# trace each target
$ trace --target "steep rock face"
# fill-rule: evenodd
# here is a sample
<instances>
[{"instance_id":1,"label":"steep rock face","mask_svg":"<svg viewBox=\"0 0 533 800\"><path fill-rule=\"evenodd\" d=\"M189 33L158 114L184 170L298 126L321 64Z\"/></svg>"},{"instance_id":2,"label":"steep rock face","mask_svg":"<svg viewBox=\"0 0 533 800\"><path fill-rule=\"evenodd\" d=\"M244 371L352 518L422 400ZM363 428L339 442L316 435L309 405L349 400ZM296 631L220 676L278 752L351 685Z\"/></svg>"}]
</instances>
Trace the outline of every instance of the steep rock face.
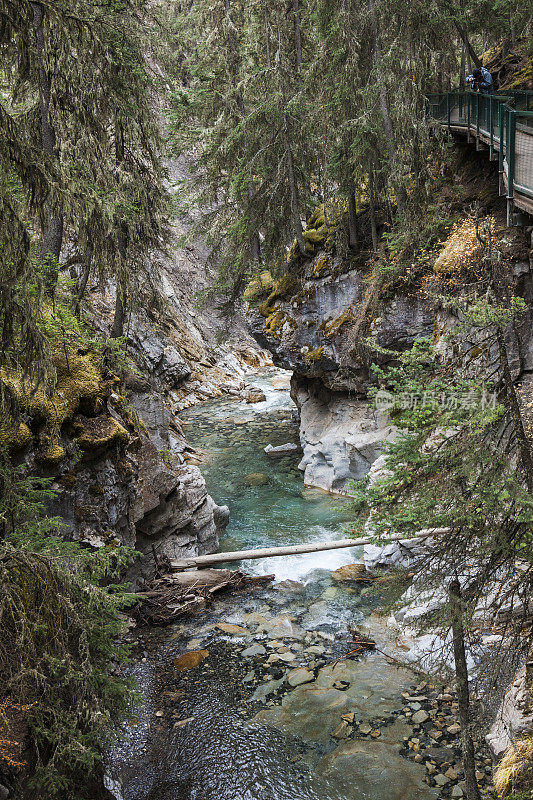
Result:
<instances>
[{"instance_id":1,"label":"steep rock face","mask_svg":"<svg viewBox=\"0 0 533 800\"><path fill-rule=\"evenodd\" d=\"M299 263L296 273L280 280L281 286L258 308L250 312L252 331L259 344L271 352L276 363L283 368L292 370L299 379L318 379L326 387L335 392L348 392L364 397L370 383L369 366L377 358L374 353L370 354L360 341L358 323L372 296L372 290L366 281L367 275L362 267L350 269L350 262L330 253L321 251L313 257ZM392 298L373 323L372 334L380 347L399 350L409 347L418 337L431 335L435 315L421 296L399 295ZM381 361L391 360L382 356Z\"/></svg>"},{"instance_id":2,"label":"steep rock face","mask_svg":"<svg viewBox=\"0 0 533 800\"><path fill-rule=\"evenodd\" d=\"M332 253L321 252L301 262L297 274L283 280L283 290L275 290L262 306L250 312L252 330L259 344L269 349L276 364L293 371L292 396L301 414L300 438L304 454L300 464L306 484L331 491L346 492L351 481L363 478L383 449L383 443L393 438L394 430L385 416L370 409L365 396L372 381L369 364L377 360L387 364L391 356L378 357L362 344L359 337L358 322L369 300L370 292L363 268L345 269L351 265ZM372 335L380 347L399 351L411 346L418 337L431 335L435 316L421 297L401 296L393 298L373 322Z\"/></svg>"},{"instance_id":3,"label":"steep rock face","mask_svg":"<svg viewBox=\"0 0 533 800\"><path fill-rule=\"evenodd\" d=\"M64 455L60 460L44 460L30 441L17 457L26 463L31 472L51 479L55 494L48 511L62 519L62 535L95 548L116 544L132 546L143 554L131 571L131 577L154 574L154 556L196 555L214 551L229 519L228 508L217 506L208 493L199 468L184 463L181 453L187 452L187 445L177 425L172 426L172 418L161 396L153 390L129 395L131 405L126 405L123 398L112 391L105 399L105 407L95 414L77 414L62 427L58 444ZM136 412L133 418L130 408Z\"/></svg>"},{"instance_id":4,"label":"steep rock face","mask_svg":"<svg viewBox=\"0 0 533 800\"><path fill-rule=\"evenodd\" d=\"M343 492L349 489L349 481L362 479L383 449L383 443L393 437L394 429L381 414L374 412L363 400L355 400L340 393L331 392L318 381L300 380L293 378L292 395L300 411L300 437L304 455L298 467L304 471L304 483L335 492Z\"/></svg>"},{"instance_id":5,"label":"steep rock face","mask_svg":"<svg viewBox=\"0 0 533 800\"><path fill-rule=\"evenodd\" d=\"M307 484L335 491L346 491L350 480L361 478L382 451L384 442L394 437L394 431L384 415L375 413L367 407L367 392L376 381L370 369L372 362L385 366L394 362L394 353L410 348L417 339L437 334L443 356L448 345L445 334L460 322L457 312L441 306L422 285L415 284L408 289L377 293L375 282L361 256L338 255L333 243L303 258L293 250L288 257L288 271L259 306L249 310L251 328L259 344L270 351L276 364L293 371L292 395L301 413L301 439L304 455L300 465ZM506 338L510 367L514 377L526 377L533 369L533 284L526 237L522 232L506 230L497 243L503 256L511 262L516 280L516 292L526 300L529 310L516 328L508 327ZM498 369L499 357L496 343L487 346L479 329L471 328L465 331L461 347L465 372L471 375L477 368L488 374ZM368 346L369 337L378 349Z\"/></svg>"}]
</instances>

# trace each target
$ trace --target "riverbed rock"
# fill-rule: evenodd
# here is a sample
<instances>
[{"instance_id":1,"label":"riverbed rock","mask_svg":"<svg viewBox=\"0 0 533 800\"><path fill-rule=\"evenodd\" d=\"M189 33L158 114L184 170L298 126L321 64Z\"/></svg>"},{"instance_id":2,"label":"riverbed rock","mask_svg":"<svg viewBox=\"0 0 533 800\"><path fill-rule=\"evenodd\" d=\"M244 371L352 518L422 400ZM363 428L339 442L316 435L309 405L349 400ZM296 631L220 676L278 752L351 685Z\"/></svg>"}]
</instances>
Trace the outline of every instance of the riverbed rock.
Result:
<instances>
[{"instance_id":1,"label":"riverbed rock","mask_svg":"<svg viewBox=\"0 0 533 800\"><path fill-rule=\"evenodd\" d=\"M331 573L331 578L336 581L343 583L355 582L364 578L367 574L365 566L363 563L355 563L342 566Z\"/></svg>"},{"instance_id":2,"label":"riverbed rock","mask_svg":"<svg viewBox=\"0 0 533 800\"><path fill-rule=\"evenodd\" d=\"M251 390L245 394L245 398L246 402L250 404L254 404L265 401L266 397L263 391L259 390Z\"/></svg>"},{"instance_id":3,"label":"riverbed rock","mask_svg":"<svg viewBox=\"0 0 533 800\"><path fill-rule=\"evenodd\" d=\"M263 645L253 645L243 651L242 654L243 657L251 657L260 655L264 655L267 651Z\"/></svg>"},{"instance_id":4,"label":"riverbed rock","mask_svg":"<svg viewBox=\"0 0 533 800\"><path fill-rule=\"evenodd\" d=\"M314 676L311 671L304 667L300 667L290 671L287 676L287 681L292 687L296 687L310 682L314 680Z\"/></svg>"},{"instance_id":5,"label":"riverbed rock","mask_svg":"<svg viewBox=\"0 0 533 800\"><path fill-rule=\"evenodd\" d=\"M317 766L317 772L336 784L344 796L350 796L353 792L353 787L357 786L360 797L373 797L391 800L427 800L438 797L436 793L423 782L424 769L419 765L401 758L395 746L384 741L353 739L341 744L330 754L324 756Z\"/></svg>"},{"instance_id":6,"label":"riverbed rock","mask_svg":"<svg viewBox=\"0 0 533 800\"><path fill-rule=\"evenodd\" d=\"M242 479L244 483L249 486L263 486L269 484L269 477L264 473L250 473Z\"/></svg>"},{"instance_id":7,"label":"riverbed rock","mask_svg":"<svg viewBox=\"0 0 533 800\"><path fill-rule=\"evenodd\" d=\"M227 623L216 623L215 627L225 633L230 634L241 636L249 635L249 631L241 626L235 624Z\"/></svg>"},{"instance_id":8,"label":"riverbed rock","mask_svg":"<svg viewBox=\"0 0 533 800\"><path fill-rule=\"evenodd\" d=\"M348 739L353 729L348 723L347 721L343 720L331 734L331 736L336 739Z\"/></svg>"},{"instance_id":9,"label":"riverbed rock","mask_svg":"<svg viewBox=\"0 0 533 800\"><path fill-rule=\"evenodd\" d=\"M178 672L187 671L198 666L200 663L208 657L210 651L203 649L205 650L191 651L183 654L174 660L174 667Z\"/></svg>"},{"instance_id":10,"label":"riverbed rock","mask_svg":"<svg viewBox=\"0 0 533 800\"><path fill-rule=\"evenodd\" d=\"M425 710L421 709L415 712L411 719L414 724L421 724L429 719L429 714Z\"/></svg>"}]
</instances>

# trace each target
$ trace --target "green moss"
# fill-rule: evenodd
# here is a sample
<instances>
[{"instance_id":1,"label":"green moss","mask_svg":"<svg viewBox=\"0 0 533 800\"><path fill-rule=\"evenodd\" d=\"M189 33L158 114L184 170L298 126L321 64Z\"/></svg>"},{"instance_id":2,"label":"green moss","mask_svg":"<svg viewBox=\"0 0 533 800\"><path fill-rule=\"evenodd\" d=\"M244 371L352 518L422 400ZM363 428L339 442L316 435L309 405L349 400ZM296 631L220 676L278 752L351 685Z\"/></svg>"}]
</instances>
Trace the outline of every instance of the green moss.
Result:
<instances>
[{"instance_id":1,"label":"green moss","mask_svg":"<svg viewBox=\"0 0 533 800\"><path fill-rule=\"evenodd\" d=\"M96 497L104 495L104 488L99 484L92 484L89 488L89 494L94 497Z\"/></svg>"},{"instance_id":2,"label":"green moss","mask_svg":"<svg viewBox=\"0 0 533 800\"><path fill-rule=\"evenodd\" d=\"M329 273L331 266L331 261L328 255L324 255L319 258L314 265L311 273L311 277L321 277L325 274Z\"/></svg>"},{"instance_id":3,"label":"green moss","mask_svg":"<svg viewBox=\"0 0 533 800\"><path fill-rule=\"evenodd\" d=\"M303 355L303 359L305 363L311 363L318 362L322 358L324 350L323 345L319 347L308 351Z\"/></svg>"},{"instance_id":4,"label":"green moss","mask_svg":"<svg viewBox=\"0 0 533 800\"><path fill-rule=\"evenodd\" d=\"M118 422L114 418L101 415L95 418L90 418L78 419L76 426L79 432L77 439L77 444L82 450L91 451L108 448L114 444L126 444L129 440L129 435L126 429Z\"/></svg>"},{"instance_id":5,"label":"green moss","mask_svg":"<svg viewBox=\"0 0 533 800\"><path fill-rule=\"evenodd\" d=\"M58 480L58 483L62 485L67 488L73 488L77 482L77 478L75 474L68 472L62 475Z\"/></svg>"},{"instance_id":6,"label":"green moss","mask_svg":"<svg viewBox=\"0 0 533 800\"><path fill-rule=\"evenodd\" d=\"M41 386L34 392L34 387L23 385L19 375L13 370L0 370L0 376L15 394L21 408L27 411L33 419L42 420L50 431L59 429L64 422L72 418L78 409L82 400L92 402L105 394L101 373L97 365L97 356L93 353L80 354L70 351L67 356L63 353L56 356L53 360L57 375L55 390L51 396L47 395Z\"/></svg>"},{"instance_id":7,"label":"green moss","mask_svg":"<svg viewBox=\"0 0 533 800\"><path fill-rule=\"evenodd\" d=\"M275 282L269 270L265 270L249 282L244 291L243 297L248 302L252 302L264 295L271 292L275 286Z\"/></svg>"},{"instance_id":8,"label":"green moss","mask_svg":"<svg viewBox=\"0 0 533 800\"><path fill-rule=\"evenodd\" d=\"M336 334L344 324L354 321L353 309L349 307L339 316L323 325L323 332L326 337L330 337Z\"/></svg>"},{"instance_id":9,"label":"green moss","mask_svg":"<svg viewBox=\"0 0 533 800\"><path fill-rule=\"evenodd\" d=\"M41 445L36 452L35 457L36 461L53 466L61 462L65 458L66 453L63 447L54 439L46 437L44 443L41 439Z\"/></svg>"},{"instance_id":10,"label":"green moss","mask_svg":"<svg viewBox=\"0 0 533 800\"><path fill-rule=\"evenodd\" d=\"M322 243L325 239L327 234L327 229L324 224L319 230L311 229L306 229L303 233L304 239L308 242L314 244L318 244Z\"/></svg>"},{"instance_id":11,"label":"green moss","mask_svg":"<svg viewBox=\"0 0 533 800\"><path fill-rule=\"evenodd\" d=\"M0 425L0 446L5 447L8 451L13 452L21 450L31 442L32 438L32 434L26 423L14 423L10 425L6 422Z\"/></svg>"}]
</instances>

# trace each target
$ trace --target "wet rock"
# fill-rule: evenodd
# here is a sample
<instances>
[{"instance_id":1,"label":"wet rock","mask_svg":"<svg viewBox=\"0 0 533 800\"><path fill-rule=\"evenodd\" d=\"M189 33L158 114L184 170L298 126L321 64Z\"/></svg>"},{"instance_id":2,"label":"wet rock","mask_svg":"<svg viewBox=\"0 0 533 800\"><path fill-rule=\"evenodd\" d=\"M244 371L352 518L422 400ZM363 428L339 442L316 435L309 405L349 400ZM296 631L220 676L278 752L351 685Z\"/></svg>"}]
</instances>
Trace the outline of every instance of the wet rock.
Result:
<instances>
[{"instance_id":1,"label":"wet rock","mask_svg":"<svg viewBox=\"0 0 533 800\"><path fill-rule=\"evenodd\" d=\"M461 730L461 726L457 723L453 723L453 724L446 728L447 732L451 734L452 735L457 735Z\"/></svg>"},{"instance_id":2,"label":"wet rock","mask_svg":"<svg viewBox=\"0 0 533 800\"><path fill-rule=\"evenodd\" d=\"M180 672L189 670L198 666L201 662L207 658L209 654L209 650L200 650L196 651L191 651L183 654L174 660L174 668Z\"/></svg>"},{"instance_id":3,"label":"wet rock","mask_svg":"<svg viewBox=\"0 0 533 800\"><path fill-rule=\"evenodd\" d=\"M322 645L312 645L306 648L305 647L306 652L319 655L323 654L326 648Z\"/></svg>"},{"instance_id":4,"label":"wet rock","mask_svg":"<svg viewBox=\"0 0 533 800\"><path fill-rule=\"evenodd\" d=\"M244 483L249 486L261 486L269 484L269 477L264 473L250 473L242 479Z\"/></svg>"},{"instance_id":5,"label":"wet rock","mask_svg":"<svg viewBox=\"0 0 533 800\"><path fill-rule=\"evenodd\" d=\"M247 403L252 404L263 402L267 399L263 391L257 390L251 390L245 395L245 399Z\"/></svg>"},{"instance_id":6,"label":"wet rock","mask_svg":"<svg viewBox=\"0 0 533 800\"><path fill-rule=\"evenodd\" d=\"M249 631L241 626L235 624L227 623L216 623L215 628L225 633L230 634L242 636L249 635Z\"/></svg>"},{"instance_id":7,"label":"wet rock","mask_svg":"<svg viewBox=\"0 0 533 800\"><path fill-rule=\"evenodd\" d=\"M341 582L355 582L364 578L367 574L365 566L363 563L355 563L342 566L331 573L331 578L336 581Z\"/></svg>"},{"instance_id":8,"label":"wet rock","mask_svg":"<svg viewBox=\"0 0 533 800\"><path fill-rule=\"evenodd\" d=\"M314 676L311 671L304 667L300 667L290 671L287 676L287 681L292 687L296 687L314 680Z\"/></svg>"},{"instance_id":9,"label":"wet rock","mask_svg":"<svg viewBox=\"0 0 533 800\"><path fill-rule=\"evenodd\" d=\"M412 722L416 724L421 724L429 719L429 714L425 711L422 709L413 714L412 718Z\"/></svg>"},{"instance_id":10,"label":"wet rock","mask_svg":"<svg viewBox=\"0 0 533 800\"><path fill-rule=\"evenodd\" d=\"M289 663L295 660L297 656L293 653L289 652L286 653L282 653L279 655L279 659L285 662Z\"/></svg>"},{"instance_id":11,"label":"wet rock","mask_svg":"<svg viewBox=\"0 0 533 800\"><path fill-rule=\"evenodd\" d=\"M186 725L193 721L194 717L191 717L175 722L173 726L176 729L184 728Z\"/></svg>"},{"instance_id":12,"label":"wet rock","mask_svg":"<svg viewBox=\"0 0 533 800\"><path fill-rule=\"evenodd\" d=\"M242 657L251 657L266 654L266 650L264 646L260 645L253 645L248 648L242 652Z\"/></svg>"},{"instance_id":13,"label":"wet rock","mask_svg":"<svg viewBox=\"0 0 533 800\"><path fill-rule=\"evenodd\" d=\"M437 786L442 787L446 785L450 782L450 779L445 776L444 774L440 773L435 776L435 782Z\"/></svg>"},{"instance_id":14,"label":"wet rock","mask_svg":"<svg viewBox=\"0 0 533 800\"><path fill-rule=\"evenodd\" d=\"M353 729L348 723L347 721L343 720L331 734L332 737L338 739L348 739Z\"/></svg>"},{"instance_id":15,"label":"wet rock","mask_svg":"<svg viewBox=\"0 0 533 800\"><path fill-rule=\"evenodd\" d=\"M372 740L351 739L337 746L334 752L327 755L318 763L317 771L334 783L340 796L353 796L353 787L357 786L358 796L382 798L389 800L426 800L437 797L433 790L423 783L423 771L418 764L407 761L399 756L395 745L382 741Z\"/></svg>"}]
</instances>

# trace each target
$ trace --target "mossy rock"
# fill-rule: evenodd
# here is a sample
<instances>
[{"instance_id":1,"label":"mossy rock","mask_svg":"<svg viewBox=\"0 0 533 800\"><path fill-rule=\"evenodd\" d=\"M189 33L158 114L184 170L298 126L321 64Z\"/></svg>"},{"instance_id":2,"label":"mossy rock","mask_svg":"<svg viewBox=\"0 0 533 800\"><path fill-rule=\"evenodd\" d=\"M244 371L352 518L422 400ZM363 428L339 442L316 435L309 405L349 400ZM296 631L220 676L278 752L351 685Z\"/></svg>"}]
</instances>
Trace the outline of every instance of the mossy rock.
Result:
<instances>
[{"instance_id":1,"label":"mossy rock","mask_svg":"<svg viewBox=\"0 0 533 800\"><path fill-rule=\"evenodd\" d=\"M72 418L84 400L84 405L94 405L97 399L105 394L105 390L95 353L80 354L74 351L68 353L68 358L63 354L58 354L53 358L57 376L55 388L51 395L46 394L42 386L32 393L32 387L23 385L20 375L12 370L0 369L0 376L14 393L21 408L27 411L34 420L44 421L49 430L58 430L64 422Z\"/></svg>"},{"instance_id":2,"label":"mossy rock","mask_svg":"<svg viewBox=\"0 0 533 800\"><path fill-rule=\"evenodd\" d=\"M53 466L59 464L66 456L66 450L56 441L51 440L46 442L36 451L35 458L37 462Z\"/></svg>"},{"instance_id":3,"label":"mossy rock","mask_svg":"<svg viewBox=\"0 0 533 800\"><path fill-rule=\"evenodd\" d=\"M28 426L22 422L11 425L5 422L0 425L0 446L5 447L9 452L14 452L24 449L32 440L32 434Z\"/></svg>"},{"instance_id":4,"label":"mossy rock","mask_svg":"<svg viewBox=\"0 0 533 800\"><path fill-rule=\"evenodd\" d=\"M244 291L243 297L247 302L251 302L266 294L271 292L275 285L275 281L269 270L265 270L258 276L249 282Z\"/></svg>"},{"instance_id":5,"label":"mossy rock","mask_svg":"<svg viewBox=\"0 0 533 800\"><path fill-rule=\"evenodd\" d=\"M319 258L314 265L311 273L311 277L321 277L331 271L331 261L328 255L324 255Z\"/></svg>"},{"instance_id":6,"label":"mossy rock","mask_svg":"<svg viewBox=\"0 0 533 800\"><path fill-rule=\"evenodd\" d=\"M303 358L304 362L308 364L318 362L322 358L324 351L324 347L320 345L320 347L310 350L303 354Z\"/></svg>"},{"instance_id":7,"label":"mossy rock","mask_svg":"<svg viewBox=\"0 0 533 800\"><path fill-rule=\"evenodd\" d=\"M106 449L115 444L126 444L129 440L129 435L126 429L117 421L113 418L108 416L101 415L94 418L83 418L78 417L76 421L76 428L80 431L77 439L77 443L80 448L85 451L92 451Z\"/></svg>"},{"instance_id":8,"label":"mossy rock","mask_svg":"<svg viewBox=\"0 0 533 800\"><path fill-rule=\"evenodd\" d=\"M308 242L313 244L317 244L321 243L325 240L327 233L327 228L324 224L320 229L306 229L303 233L304 239Z\"/></svg>"}]
</instances>

